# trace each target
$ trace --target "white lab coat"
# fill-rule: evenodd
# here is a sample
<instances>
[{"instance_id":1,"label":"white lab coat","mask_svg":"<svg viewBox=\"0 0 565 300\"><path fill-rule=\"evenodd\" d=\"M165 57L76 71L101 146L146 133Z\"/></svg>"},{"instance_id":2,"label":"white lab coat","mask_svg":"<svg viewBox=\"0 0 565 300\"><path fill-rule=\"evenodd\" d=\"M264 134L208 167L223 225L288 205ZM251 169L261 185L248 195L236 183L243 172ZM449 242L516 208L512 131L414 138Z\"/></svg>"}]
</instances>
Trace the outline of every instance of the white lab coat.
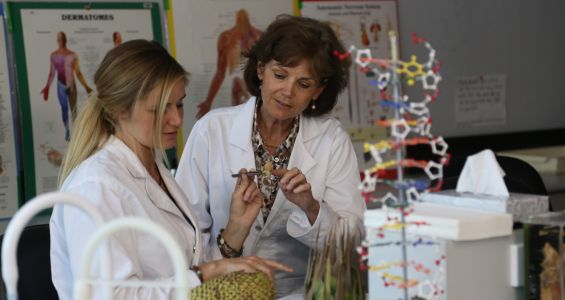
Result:
<instances>
[{"instance_id":1,"label":"white lab coat","mask_svg":"<svg viewBox=\"0 0 565 300\"><path fill-rule=\"evenodd\" d=\"M314 198L321 202L319 214L314 224L310 225L306 214L297 206L286 199L283 193L279 191L267 221L263 221L262 213L257 217L244 244L244 255L254 255L279 261L294 268L294 273L276 272L276 297L282 297L291 294L302 293L310 249L315 246L318 233L320 241L324 241L337 217L349 218L351 231L363 232L362 219L366 206L360 195L358 188L360 178L357 160L349 137L338 121L329 116L313 117L301 116L300 126L287 168L298 167L311 185ZM235 107L223 108L211 111L196 123L188 139L175 177L180 186L185 192L197 216L199 226L203 231L204 243L209 242L215 256L219 254L215 239L221 228L225 227L228 220L231 197L236 181L230 174L238 173L241 168L255 168L255 160L251 139L255 97L243 104Z\"/></svg>"},{"instance_id":2,"label":"white lab coat","mask_svg":"<svg viewBox=\"0 0 565 300\"><path fill-rule=\"evenodd\" d=\"M103 148L78 166L65 181L60 190L81 196L95 206L107 221L126 216L133 216L146 218L164 227L177 241L186 255L189 265L198 264L203 254L201 238L198 227L194 228L189 224L169 197L151 177L138 158L121 140L112 137ZM96 229L92 220L82 211L70 206L55 205L50 222L51 242L51 265L53 282L61 300L72 299L74 281L73 274L77 274L86 241ZM113 279L119 281L131 279L156 280L173 280L174 270L173 265L165 248L152 236L140 231L127 230L116 233L110 240ZM114 290L114 299L173 299L174 289L148 288L118 288ZM171 174L160 161L156 161L160 172L169 191L193 224L198 225L192 211L187 207L185 195L179 188ZM101 259L97 256L94 260L91 278L99 279ZM187 270L191 287L201 284L198 278L192 271ZM101 299L100 287L92 287L93 299Z\"/></svg>"}]
</instances>

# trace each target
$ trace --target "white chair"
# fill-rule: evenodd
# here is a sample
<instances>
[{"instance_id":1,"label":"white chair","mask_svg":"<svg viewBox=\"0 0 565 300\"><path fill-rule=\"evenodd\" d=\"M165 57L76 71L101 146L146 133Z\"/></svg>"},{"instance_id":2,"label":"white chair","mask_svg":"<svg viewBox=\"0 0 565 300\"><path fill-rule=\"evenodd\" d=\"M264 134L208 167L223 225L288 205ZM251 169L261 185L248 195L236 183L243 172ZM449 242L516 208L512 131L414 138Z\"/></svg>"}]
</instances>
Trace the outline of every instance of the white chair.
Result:
<instances>
[{"instance_id":1,"label":"white chair","mask_svg":"<svg viewBox=\"0 0 565 300\"><path fill-rule=\"evenodd\" d=\"M104 221L102 215L87 201L75 195L66 193L53 192L40 195L30 200L18 210L9 223L3 238L1 253L2 267L2 277L6 286L7 300L18 300L17 285L19 275L16 257L17 246L22 232L31 219L38 213L46 209L51 208L56 204L62 204L74 206L81 209L88 214L98 226L102 225ZM103 261L102 270L102 279L111 280L111 263L107 245L104 245L102 256ZM110 286L104 286L105 295L110 295Z\"/></svg>"},{"instance_id":2,"label":"white chair","mask_svg":"<svg viewBox=\"0 0 565 300\"><path fill-rule=\"evenodd\" d=\"M79 271L75 278L74 295L74 300L86 300L90 299L90 285L99 283L99 281L88 279L92 263L92 259L96 249L102 241L117 231L128 229L137 229L153 235L163 244L169 253L173 263L175 272L175 280L174 284L167 282L159 282L139 280L134 281L114 282L109 282L112 286L122 285L120 286L138 287L142 286L149 287L176 287L176 299L181 300L189 298L189 292L188 277L186 271L188 267L186 259L180 247L172 236L163 228L150 220L134 217L126 217L124 218L116 219L98 228L88 240L82 255Z\"/></svg>"}]
</instances>

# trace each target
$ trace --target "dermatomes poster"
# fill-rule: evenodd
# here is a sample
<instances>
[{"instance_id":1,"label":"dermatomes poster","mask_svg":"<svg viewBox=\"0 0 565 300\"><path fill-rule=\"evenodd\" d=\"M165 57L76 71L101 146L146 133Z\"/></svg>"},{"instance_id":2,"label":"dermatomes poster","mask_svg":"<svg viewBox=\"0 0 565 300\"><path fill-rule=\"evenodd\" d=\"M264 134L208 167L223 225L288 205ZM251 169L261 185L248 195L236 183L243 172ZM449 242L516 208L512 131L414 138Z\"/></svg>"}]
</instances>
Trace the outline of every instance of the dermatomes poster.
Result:
<instances>
[{"instance_id":1,"label":"dermatomes poster","mask_svg":"<svg viewBox=\"0 0 565 300\"><path fill-rule=\"evenodd\" d=\"M160 9L157 3L92 3L23 2L10 4L13 27L15 55L18 73L17 82L22 115L24 179L26 200L40 193L56 190L58 172L71 135L74 121L89 93L94 90L93 76L104 55L112 48L124 41L132 39L147 39L162 42Z\"/></svg>"}]
</instances>

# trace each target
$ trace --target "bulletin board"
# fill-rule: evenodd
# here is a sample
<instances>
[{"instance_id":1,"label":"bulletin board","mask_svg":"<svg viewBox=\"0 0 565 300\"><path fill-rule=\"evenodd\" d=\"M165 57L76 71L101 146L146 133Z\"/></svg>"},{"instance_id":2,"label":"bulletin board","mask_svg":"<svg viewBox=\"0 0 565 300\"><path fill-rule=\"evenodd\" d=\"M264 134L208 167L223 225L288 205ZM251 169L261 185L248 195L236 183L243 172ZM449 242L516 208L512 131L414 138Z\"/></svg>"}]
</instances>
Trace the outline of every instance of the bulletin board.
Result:
<instances>
[{"instance_id":1,"label":"bulletin board","mask_svg":"<svg viewBox=\"0 0 565 300\"><path fill-rule=\"evenodd\" d=\"M158 3L106 2L79 3L71 2L18 2L9 4L17 72L18 99L20 104L22 124L22 137L25 199L29 199L38 194L55 190L60 167L72 129L73 122L75 115L73 111L79 111L89 92L94 88L93 75L106 52L122 41L141 38L163 42L160 9Z\"/></svg>"},{"instance_id":2,"label":"bulletin board","mask_svg":"<svg viewBox=\"0 0 565 300\"><path fill-rule=\"evenodd\" d=\"M17 110L12 95L11 72L8 61L9 57L9 52L4 15L4 7L0 2L0 109L0 218L5 218L10 217L15 213L22 198L22 194L21 173L18 152L18 139L16 121L16 114Z\"/></svg>"},{"instance_id":3,"label":"bulletin board","mask_svg":"<svg viewBox=\"0 0 565 300\"><path fill-rule=\"evenodd\" d=\"M565 64L563 53L565 46L565 18L561 15L565 8L565 2L558 0L539 1L485 0L452 0L448 1L399 1L401 41L404 45L410 43L410 32L416 32L429 39L436 49L442 64L441 72L443 79L440 85L440 95L437 105L431 106L435 134L451 137L456 137L565 129L565 119L563 115L565 108L565 87L563 83Z\"/></svg>"}]
</instances>

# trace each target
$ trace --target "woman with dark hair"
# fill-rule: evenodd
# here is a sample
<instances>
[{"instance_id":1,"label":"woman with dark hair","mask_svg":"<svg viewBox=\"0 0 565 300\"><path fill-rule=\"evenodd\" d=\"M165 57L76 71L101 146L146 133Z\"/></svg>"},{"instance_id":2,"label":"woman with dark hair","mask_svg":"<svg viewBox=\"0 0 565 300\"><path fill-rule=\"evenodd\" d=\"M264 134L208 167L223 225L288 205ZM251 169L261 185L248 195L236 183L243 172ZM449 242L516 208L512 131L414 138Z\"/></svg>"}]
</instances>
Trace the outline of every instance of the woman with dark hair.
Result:
<instances>
[{"instance_id":1,"label":"woman with dark hair","mask_svg":"<svg viewBox=\"0 0 565 300\"><path fill-rule=\"evenodd\" d=\"M196 123L189 137L177 171L176 180L187 195L198 214L199 226L206 232L208 241L219 250L217 254L226 257L252 254L265 258L274 258L294 268L294 273L276 274L276 297L302 293L310 249L319 249L338 217L348 220L350 233L362 232L362 216L366 207L357 189L360 180L357 160L349 136L338 121L328 115L337 102L338 95L347 85L349 61L339 59L334 53L346 51L328 25L313 19L286 15L277 17L247 54L244 76L252 98L240 106L213 110ZM231 226L229 195L236 182L232 175L242 168L258 170L258 184L263 196L261 212L249 229L242 231L227 230L243 226Z\"/></svg>"}]
</instances>

